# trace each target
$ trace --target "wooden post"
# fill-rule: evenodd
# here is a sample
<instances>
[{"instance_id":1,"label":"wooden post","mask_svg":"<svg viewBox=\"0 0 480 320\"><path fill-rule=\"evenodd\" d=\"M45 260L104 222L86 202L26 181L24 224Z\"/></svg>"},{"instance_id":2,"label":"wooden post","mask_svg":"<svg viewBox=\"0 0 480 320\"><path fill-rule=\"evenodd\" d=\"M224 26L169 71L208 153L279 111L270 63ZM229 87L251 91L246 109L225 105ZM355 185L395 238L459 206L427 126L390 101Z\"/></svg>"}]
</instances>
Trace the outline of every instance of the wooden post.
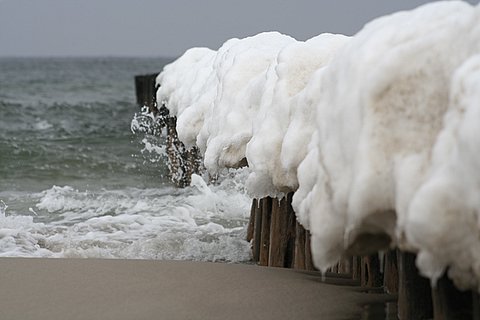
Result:
<instances>
[{"instance_id":1,"label":"wooden post","mask_svg":"<svg viewBox=\"0 0 480 320\"><path fill-rule=\"evenodd\" d=\"M383 277L381 273L380 262L379 258L377 254L373 254L371 255L362 257L362 274L361 272L362 277L361 282L362 286L369 287L381 287L383 284Z\"/></svg>"},{"instance_id":2,"label":"wooden post","mask_svg":"<svg viewBox=\"0 0 480 320\"><path fill-rule=\"evenodd\" d=\"M255 262L259 262L260 258L261 237L262 223L262 209L260 205L261 201L261 200L254 199L254 204L253 202L252 207L254 207L255 213L254 231L253 238L253 246L252 250L253 260Z\"/></svg>"},{"instance_id":3,"label":"wooden post","mask_svg":"<svg viewBox=\"0 0 480 320\"><path fill-rule=\"evenodd\" d=\"M287 226L287 238L288 236L287 244L285 262L285 267L294 268L295 258L295 246L296 228L297 222L295 213L292 206L293 194L295 193L291 192L287 194L287 204L286 202L288 219Z\"/></svg>"},{"instance_id":4,"label":"wooden post","mask_svg":"<svg viewBox=\"0 0 480 320\"><path fill-rule=\"evenodd\" d=\"M191 181L191 175L194 173L199 173L201 170L201 163L202 161L200 157L198 148L194 147L187 149L183 143L178 139L178 135L176 129L176 117L171 117L167 115L162 115L164 123L167 129L167 136L166 147L168 159L167 164L170 175L170 180L175 183L179 187L185 187L190 185ZM162 107L159 114L162 114L164 107Z\"/></svg>"},{"instance_id":5,"label":"wooden post","mask_svg":"<svg viewBox=\"0 0 480 320\"><path fill-rule=\"evenodd\" d=\"M314 265L313 260L311 248L311 235L309 231L307 231L306 234L306 250L305 257L306 255L305 264L306 270L317 270Z\"/></svg>"},{"instance_id":6,"label":"wooden post","mask_svg":"<svg viewBox=\"0 0 480 320\"><path fill-rule=\"evenodd\" d=\"M158 72L153 74L141 75L135 76L135 83L137 103L140 106L147 106L152 113L156 114L158 111L156 101L156 92L158 88L156 85L156 77L158 76Z\"/></svg>"},{"instance_id":7,"label":"wooden post","mask_svg":"<svg viewBox=\"0 0 480 320\"><path fill-rule=\"evenodd\" d=\"M466 319L472 319L474 315L473 309L474 305L473 304L472 293L468 291L461 292L456 288L451 280L450 280L445 273L437 282L435 287L432 290L433 307L434 319L437 320Z\"/></svg>"},{"instance_id":8,"label":"wooden post","mask_svg":"<svg viewBox=\"0 0 480 320\"><path fill-rule=\"evenodd\" d=\"M270 234L269 266L280 267L291 267L293 263L292 249L294 245L294 237L295 233L294 228L296 222L294 213L288 196L279 201L277 200L272 201L272 210Z\"/></svg>"},{"instance_id":9,"label":"wooden post","mask_svg":"<svg viewBox=\"0 0 480 320\"><path fill-rule=\"evenodd\" d=\"M357 256L353 256L352 259L352 279L361 281L362 277L362 261L361 257Z\"/></svg>"},{"instance_id":10,"label":"wooden post","mask_svg":"<svg viewBox=\"0 0 480 320\"><path fill-rule=\"evenodd\" d=\"M295 247L294 268L297 269L302 269L302 270L306 269L306 231L301 224L300 225L297 220L296 224Z\"/></svg>"},{"instance_id":11,"label":"wooden post","mask_svg":"<svg viewBox=\"0 0 480 320\"><path fill-rule=\"evenodd\" d=\"M338 263L333 266L331 268L330 272L337 274L340 272L338 272L339 268L338 269L339 265Z\"/></svg>"},{"instance_id":12,"label":"wooden post","mask_svg":"<svg viewBox=\"0 0 480 320\"><path fill-rule=\"evenodd\" d=\"M268 266L269 262L270 240L272 208L272 197L266 197L261 200L262 212L262 224L261 228L260 251L260 255L259 264L263 266Z\"/></svg>"},{"instance_id":13,"label":"wooden post","mask_svg":"<svg viewBox=\"0 0 480 320\"><path fill-rule=\"evenodd\" d=\"M167 133L166 149L168 158L167 165L169 169L169 176L170 180L180 187L184 187L190 185L192 174L200 172L201 165L201 161L198 148L194 147L188 150L178 138L176 127L176 118L169 115L168 109L163 105L157 109L156 92L159 86L156 85L156 80L158 73L153 74L141 75L135 76L135 83L137 104L142 107L146 106L155 117L160 127L166 127Z\"/></svg>"},{"instance_id":14,"label":"wooden post","mask_svg":"<svg viewBox=\"0 0 480 320\"><path fill-rule=\"evenodd\" d=\"M472 319L475 320L480 320L480 296L477 290L472 290L472 304L473 314Z\"/></svg>"},{"instance_id":15,"label":"wooden post","mask_svg":"<svg viewBox=\"0 0 480 320\"><path fill-rule=\"evenodd\" d=\"M343 274L352 274L352 258L350 257L343 257L338 264L338 273Z\"/></svg>"},{"instance_id":16,"label":"wooden post","mask_svg":"<svg viewBox=\"0 0 480 320\"><path fill-rule=\"evenodd\" d=\"M167 134L166 149L168 158L167 165L169 169L170 175L170 180L180 187L184 187L188 185L184 178L185 174L185 169L183 156L185 152L185 148L178 138L176 127L176 117L168 117L165 121L167 129Z\"/></svg>"},{"instance_id":17,"label":"wooden post","mask_svg":"<svg viewBox=\"0 0 480 320\"><path fill-rule=\"evenodd\" d=\"M386 292L390 294L394 294L398 293L398 275L397 258L397 254L396 250L390 250L385 254L384 269L384 287Z\"/></svg>"},{"instance_id":18,"label":"wooden post","mask_svg":"<svg viewBox=\"0 0 480 320\"><path fill-rule=\"evenodd\" d=\"M400 320L416 320L431 319L433 316L433 311L431 291L429 280L420 276L415 264L415 254L397 251L397 259L399 276L398 299L398 312Z\"/></svg>"},{"instance_id":19,"label":"wooden post","mask_svg":"<svg viewBox=\"0 0 480 320\"><path fill-rule=\"evenodd\" d=\"M269 262L269 266L279 267L283 267L284 261L284 253L281 247L282 245L282 227L285 229L283 222L285 222L286 213L282 212L282 205L280 200L279 202L277 198L272 201L272 207L270 235L270 243Z\"/></svg>"},{"instance_id":20,"label":"wooden post","mask_svg":"<svg viewBox=\"0 0 480 320\"><path fill-rule=\"evenodd\" d=\"M247 232L247 239L245 239L249 242L253 240L254 233L255 219L255 208L257 205L257 200L255 199L253 199L251 207L251 211L249 221Z\"/></svg>"}]
</instances>

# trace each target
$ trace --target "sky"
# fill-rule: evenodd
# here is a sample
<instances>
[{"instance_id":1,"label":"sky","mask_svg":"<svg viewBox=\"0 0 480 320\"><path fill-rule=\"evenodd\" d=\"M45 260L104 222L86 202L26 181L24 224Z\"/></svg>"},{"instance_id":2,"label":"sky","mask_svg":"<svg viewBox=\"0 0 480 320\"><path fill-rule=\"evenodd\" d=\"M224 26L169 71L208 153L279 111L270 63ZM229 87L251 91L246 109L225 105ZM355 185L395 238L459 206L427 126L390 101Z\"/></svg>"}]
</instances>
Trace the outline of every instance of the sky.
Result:
<instances>
[{"instance_id":1,"label":"sky","mask_svg":"<svg viewBox=\"0 0 480 320\"><path fill-rule=\"evenodd\" d=\"M401 10L411 9L430 1L410 0L248 0L58 0L0 0L0 56L152 56L177 57L190 47L206 47L217 49L227 40L234 37L241 38L265 31L279 31L301 41L325 32L353 35L361 29L365 23L377 17ZM473 4L477 4L480 0L468 0Z\"/></svg>"}]
</instances>

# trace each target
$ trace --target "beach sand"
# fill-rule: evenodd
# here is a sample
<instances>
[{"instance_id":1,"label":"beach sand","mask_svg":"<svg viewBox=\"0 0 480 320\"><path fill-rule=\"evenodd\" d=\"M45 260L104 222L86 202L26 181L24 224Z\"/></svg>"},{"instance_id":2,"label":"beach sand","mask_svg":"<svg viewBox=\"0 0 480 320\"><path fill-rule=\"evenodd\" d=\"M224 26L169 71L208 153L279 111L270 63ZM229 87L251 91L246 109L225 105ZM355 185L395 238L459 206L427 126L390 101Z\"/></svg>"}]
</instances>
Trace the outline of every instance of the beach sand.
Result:
<instances>
[{"instance_id":1,"label":"beach sand","mask_svg":"<svg viewBox=\"0 0 480 320\"><path fill-rule=\"evenodd\" d=\"M318 273L296 271L291 269L269 268L249 265L179 261L115 260L80 259L0 258L0 307L1 319L25 320L30 319L68 320L79 319L119 320L156 319L359 319L363 305L381 300L383 295L362 293L347 280L339 278L326 278L331 284L322 283Z\"/></svg>"}]
</instances>

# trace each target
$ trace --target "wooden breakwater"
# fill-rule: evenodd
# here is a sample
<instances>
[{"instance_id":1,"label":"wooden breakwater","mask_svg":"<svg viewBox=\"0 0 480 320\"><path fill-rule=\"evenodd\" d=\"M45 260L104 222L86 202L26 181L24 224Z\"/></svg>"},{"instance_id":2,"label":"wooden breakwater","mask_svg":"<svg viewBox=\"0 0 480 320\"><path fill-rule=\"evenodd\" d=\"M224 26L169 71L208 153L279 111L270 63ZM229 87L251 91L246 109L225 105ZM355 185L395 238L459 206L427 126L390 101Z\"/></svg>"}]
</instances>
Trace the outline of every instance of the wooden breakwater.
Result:
<instances>
[{"instance_id":1,"label":"wooden breakwater","mask_svg":"<svg viewBox=\"0 0 480 320\"><path fill-rule=\"evenodd\" d=\"M250 219L247 234L247 241L252 242L252 253L253 261L263 266L282 267L309 270L315 270L311 256L310 243L310 234L297 222L294 210L291 205L291 200L294 193L289 193L286 198L280 199L268 197L261 199L253 199L251 209Z\"/></svg>"},{"instance_id":2,"label":"wooden breakwater","mask_svg":"<svg viewBox=\"0 0 480 320\"><path fill-rule=\"evenodd\" d=\"M398 318L402 320L413 320L434 319L443 320L480 319L480 302L478 293L474 291L459 291L445 274L438 282L435 287L431 287L430 280L421 276L415 264L416 254L395 249L380 253L374 252L368 255L358 256L347 256L341 259L338 264L327 271L328 274L337 274L343 278L353 280L349 284L360 286L368 292L383 292L389 294L397 303ZM247 234L247 240L251 242L253 259L257 264L265 266L293 268L303 270L315 270L312 260L310 245L310 234L297 222L291 203L293 193L289 193L284 199L278 199L266 198L253 200Z\"/></svg>"},{"instance_id":3,"label":"wooden breakwater","mask_svg":"<svg viewBox=\"0 0 480 320\"><path fill-rule=\"evenodd\" d=\"M445 274L433 288L429 280L421 276L415 264L416 254L392 248L383 253L371 252L369 254L345 256L327 272L347 280L346 284L358 286L367 292L386 292L397 302L397 312L399 320L422 320L426 319L447 320L464 320L469 319L480 320L480 299L477 291L459 291ZM292 205L293 192L281 199L271 198L253 199L248 227L247 239L251 244L253 262L263 266L292 268L316 272L312 257L309 232L298 223ZM158 107L155 99L156 87L155 82L156 74L135 77L137 93L137 102L140 107L147 106L149 111L154 114L166 129L166 142L171 181L182 187L189 185L191 173L200 173L202 161L197 148L188 149L179 141L176 129L176 118L169 115L168 111L164 106Z\"/></svg>"}]
</instances>

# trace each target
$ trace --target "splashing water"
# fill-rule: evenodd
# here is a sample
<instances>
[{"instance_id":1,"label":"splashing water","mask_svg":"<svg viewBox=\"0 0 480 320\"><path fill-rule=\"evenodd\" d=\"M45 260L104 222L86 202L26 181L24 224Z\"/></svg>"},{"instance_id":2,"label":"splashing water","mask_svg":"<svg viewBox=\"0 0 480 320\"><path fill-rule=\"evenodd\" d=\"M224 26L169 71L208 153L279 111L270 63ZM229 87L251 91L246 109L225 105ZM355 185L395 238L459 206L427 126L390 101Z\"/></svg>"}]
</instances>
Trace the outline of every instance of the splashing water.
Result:
<instances>
[{"instance_id":1,"label":"splashing water","mask_svg":"<svg viewBox=\"0 0 480 320\"><path fill-rule=\"evenodd\" d=\"M244 262L250 259L249 243L244 240L250 203L243 186L247 174L244 170L226 171L216 185L206 185L198 176L195 185L182 189L174 188L166 178L167 167L160 126L153 117L144 112L134 114L133 75L163 67L156 59L0 59L0 88L0 164L0 256L45 257L92 257L146 259L182 259L210 261ZM30 85L26 90L24 85L27 81Z\"/></svg>"}]
</instances>

